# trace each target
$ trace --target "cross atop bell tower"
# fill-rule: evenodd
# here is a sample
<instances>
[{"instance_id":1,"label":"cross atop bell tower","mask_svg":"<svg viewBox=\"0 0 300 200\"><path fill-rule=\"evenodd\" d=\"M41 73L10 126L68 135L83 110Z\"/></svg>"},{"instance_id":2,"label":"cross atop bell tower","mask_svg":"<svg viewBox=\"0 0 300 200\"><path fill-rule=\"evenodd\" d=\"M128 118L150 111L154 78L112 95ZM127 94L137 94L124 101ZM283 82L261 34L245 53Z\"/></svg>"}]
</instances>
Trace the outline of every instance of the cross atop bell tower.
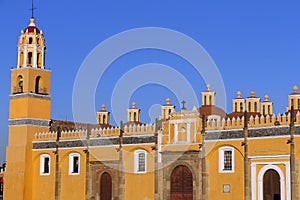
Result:
<instances>
[{"instance_id":1,"label":"cross atop bell tower","mask_svg":"<svg viewBox=\"0 0 300 200\"><path fill-rule=\"evenodd\" d=\"M36 10L36 8L34 6L34 0L32 0L32 6L30 10L31 10L31 15L32 13L31 18L34 18L34 10Z\"/></svg>"}]
</instances>

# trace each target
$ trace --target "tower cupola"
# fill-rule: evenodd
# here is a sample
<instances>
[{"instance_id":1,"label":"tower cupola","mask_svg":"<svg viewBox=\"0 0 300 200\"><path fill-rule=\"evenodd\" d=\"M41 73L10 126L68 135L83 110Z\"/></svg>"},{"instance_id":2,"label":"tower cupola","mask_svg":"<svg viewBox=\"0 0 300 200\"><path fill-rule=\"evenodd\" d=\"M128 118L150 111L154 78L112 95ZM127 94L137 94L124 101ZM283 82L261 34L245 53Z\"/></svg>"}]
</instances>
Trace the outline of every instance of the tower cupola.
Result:
<instances>
[{"instance_id":1,"label":"tower cupola","mask_svg":"<svg viewBox=\"0 0 300 200\"><path fill-rule=\"evenodd\" d=\"M98 124L103 125L108 125L109 123L109 115L110 113L105 109L105 105L103 104L102 103L101 110L97 112L97 118L96 120Z\"/></svg>"},{"instance_id":2,"label":"tower cupola","mask_svg":"<svg viewBox=\"0 0 300 200\"><path fill-rule=\"evenodd\" d=\"M42 31L35 25L35 19L31 17L29 25L23 30L21 32L18 43L18 61L17 68L22 68L28 67L39 68L44 69L45 50L46 48Z\"/></svg>"},{"instance_id":3,"label":"tower cupola","mask_svg":"<svg viewBox=\"0 0 300 200\"><path fill-rule=\"evenodd\" d=\"M254 113L260 113L261 111L261 105L260 98L255 96L255 92L253 89L250 93L250 95L246 100L246 108L247 112Z\"/></svg>"},{"instance_id":4,"label":"tower cupola","mask_svg":"<svg viewBox=\"0 0 300 200\"><path fill-rule=\"evenodd\" d=\"M139 122L140 120L140 109L136 108L136 103L134 102L132 102L131 108L128 109L128 121L131 122Z\"/></svg>"},{"instance_id":5,"label":"tower cupola","mask_svg":"<svg viewBox=\"0 0 300 200\"><path fill-rule=\"evenodd\" d=\"M237 92L237 96L234 100L233 98L232 104L232 108L233 108L232 112L244 112L245 110L245 100L246 99L242 98L241 93L240 91Z\"/></svg>"},{"instance_id":6,"label":"tower cupola","mask_svg":"<svg viewBox=\"0 0 300 200\"><path fill-rule=\"evenodd\" d=\"M292 106L294 107L294 110L300 110L300 95L298 91L298 86L295 85L293 88L293 93L291 93L288 97L288 106L287 111L290 111Z\"/></svg>"},{"instance_id":7,"label":"tower cupola","mask_svg":"<svg viewBox=\"0 0 300 200\"><path fill-rule=\"evenodd\" d=\"M265 95L265 99L262 103L262 114L265 115L273 115L273 103L269 100L269 96L267 95Z\"/></svg>"},{"instance_id":8,"label":"tower cupola","mask_svg":"<svg viewBox=\"0 0 300 200\"><path fill-rule=\"evenodd\" d=\"M207 90L204 92L202 92L202 106L215 106L215 99L216 93L212 91L211 90L211 85L209 84L207 84Z\"/></svg>"},{"instance_id":9,"label":"tower cupola","mask_svg":"<svg viewBox=\"0 0 300 200\"><path fill-rule=\"evenodd\" d=\"M166 100L166 104L162 106L162 110L161 117L163 119L169 119L171 111L172 112L174 112L175 106L174 106L169 102L171 102L170 98L167 98Z\"/></svg>"}]
</instances>

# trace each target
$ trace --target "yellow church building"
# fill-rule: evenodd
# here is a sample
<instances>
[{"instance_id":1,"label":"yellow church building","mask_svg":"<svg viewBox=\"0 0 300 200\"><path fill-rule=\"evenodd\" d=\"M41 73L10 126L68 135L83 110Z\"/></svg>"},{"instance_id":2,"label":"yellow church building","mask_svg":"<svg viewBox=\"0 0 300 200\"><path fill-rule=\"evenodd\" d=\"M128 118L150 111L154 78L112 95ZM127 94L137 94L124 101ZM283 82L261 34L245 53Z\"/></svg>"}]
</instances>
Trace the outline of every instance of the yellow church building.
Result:
<instances>
[{"instance_id":1,"label":"yellow church building","mask_svg":"<svg viewBox=\"0 0 300 200\"><path fill-rule=\"evenodd\" d=\"M78 200L211 200L297 200L299 195L299 167L298 160L300 156L300 95L296 86L288 97L287 110L278 116L273 113L273 104L267 95L262 99L255 96L255 92L251 91L250 96L243 98L240 91L232 101L232 113L227 113L215 105L216 95L209 84L202 94L202 106L188 111L184 106L176 110L169 97L161 108L161 114L153 124L145 124L140 121L140 110L134 101L128 109L127 122L114 126L109 123L109 113L104 106L96 113L96 124L77 123L50 119L51 104L50 75L51 71L44 67L45 47L43 32L35 24L35 20L31 17L29 26L22 31L18 41L18 63L16 68L11 69L11 81L9 113L9 139L6 152L7 166L4 178L4 200L11 200Z\"/></svg>"}]
</instances>

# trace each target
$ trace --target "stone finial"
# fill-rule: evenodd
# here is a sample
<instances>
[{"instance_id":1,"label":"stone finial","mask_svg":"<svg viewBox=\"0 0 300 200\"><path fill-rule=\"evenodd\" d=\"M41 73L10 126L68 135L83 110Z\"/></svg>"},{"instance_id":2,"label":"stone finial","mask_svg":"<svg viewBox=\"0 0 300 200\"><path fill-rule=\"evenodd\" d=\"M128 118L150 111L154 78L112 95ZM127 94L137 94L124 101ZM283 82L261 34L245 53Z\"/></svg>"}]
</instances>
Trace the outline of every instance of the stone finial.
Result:
<instances>
[{"instance_id":1,"label":"stone finial","mask_svg":"<svg viewBox=\"0 0 300 200\"><path fill-rule=\"evenodd\" d=\"M166 100L166 104L169 105L170 103L170 98L167 98Z\"/></svg>"},{"instance_id":2,"label":"stone finial","mask_svg":"<svg viewBox=\"0 0 300 200\"><path fill-rule=\"evenodd\" d=\"M136 103L134 102L132 102L132 108L136 108Z\"/></svg>"},{"instance_id":3,"label":"stone finial","mask_svg":"<svg viewBox=\"0 0 300 200\"><path fill-rule=\"evenodd\" d=\"M239 90L237 93L237 98L241 98L241 92Z\"/></svg>"},{"instance_id":4,"label":"stone finial","mask_svg":"<svg viewBox=\"0 0 300 200\"><path fill-rule=\"evenodd\" d=\"M30 22L29 26L35 26L35 19L34 18L30 18Z\"/></svg>"},{"instance_id":5,"label":"stone finial","mask_svg":"<svg viewBox=\"0 0 300 200\"><path fill-rule=\"evenodd\" d=\"M210 92L211 90L211 85L209 84L207 84L207 92Z\"/></svg>"},{"instance_id":6,"label":"stone finial","mask_svg":"<svg viewBox=\"0 0 300 200\"><path fill-rule=\"evenodd\" d=\"M267 95L265 95L265 101L269 101L269 96Z\"/></svg>"},{"instance_id":7,"label":"stone finial","mask_svg":"<svg viewBox=\"0 0 300 200\"><path fill-rule=\"evenodd\" d=\"M105 110L105 104L102 104L101 109L104 110Z\"/></svg>"},{"instance_id":8,"label":"stone finial","mask_svg":"<svg viewBox=\"0 0 300 200\"><path fill-rule=\"evenodd\" d=\"M253 89L250 93L253 98L255 95L255 91Z\"/></svg>"},{"instance_id":9,"label":"stone finial","mask_svg":"<svg viewBox=\"0 0 300 200\"><path fill-rule=\"evenodd\" d=\"M294 94L298 94L298 87L296 85L293 87L294 93Z\"/></svg>"}]
</instances>

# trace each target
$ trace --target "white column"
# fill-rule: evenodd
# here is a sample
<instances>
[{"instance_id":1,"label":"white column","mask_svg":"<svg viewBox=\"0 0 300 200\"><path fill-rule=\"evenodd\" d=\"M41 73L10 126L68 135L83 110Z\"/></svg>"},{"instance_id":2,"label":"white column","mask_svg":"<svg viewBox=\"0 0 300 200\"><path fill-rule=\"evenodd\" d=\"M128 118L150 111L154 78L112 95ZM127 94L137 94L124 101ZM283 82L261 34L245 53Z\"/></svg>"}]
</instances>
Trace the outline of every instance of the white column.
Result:
<instances>
[{"instance_id":1,"label":"white column","mask_svg":"<svg viewBox=\"0 0 300 200\"><path fill-rule=\"evenodd\" d=\"M18 48L18 61L17 68L20 68L20 54L21 56L20 45Z\"/></svg>"},{"instance_id":2,"label":"white column","mask_svg":"<svg viewBox=\"0 0 300 200\"><path fill-rule=\"evenodd\" d=\"M162 161L162 157L161 152L160 154L162 147L161 149L162 139L162 131L158 131L158 145L157 143L158 147L158 150L157 148L158 154L158 163L161 163Z\"/></svg>"},{"instance_id":3,"label":"white column","mask_svg":"<svg viewBox=\"0 0 300 200\"><path fill-rule=\"evenodd\" d=\"M256 164L252 163L251 164L251 179L252 195L252 200L256 200L256 195L257 197L256 190Z\"/></svg>"},{"instance_id":4,"label":"white column","mask_svg":"<svg viewBox=\"0 0 300 200\"><path fill-rule=\"evenodd\" d=\"M291 198L291 189L290 174L290 164L288 161L286 164L285 162L286 176L286 200L290 200Z\"/></svg>"},{"instance_id":5,"label":"white column","mask_svg":"<svg viewBox=\"0 0 300 200\"><path fill-rule=\"evenodd\" d=\"M191 140L190 135L190 131L191 133L190 128L190 123L187 123L187 131L186 129L187 137L187 141L189 144Z\"/></svg>"},{"instance_id":6,"label":"white column","mask_svg":"<svg viewBox=\"0 0 300 200\"><path fill-rule=\"evenodd\" d=\"M176 124L178 123L174 124L174 143L178 143L178 124Z\"/></svg>"},{"instance_id":7,"label":"white column","mask_svg":"<svg viewBox=\"0 0 300 200\"><path fill-rule=\"evenodd\" d=\"M41 53L41 68L44 69L44 55L45 51L44 53L44 48L43 46Z\"/></svg>"},{"instance_id":8,"label":"white column","mask_svg":"<svg viewBox=\"0 0 300 200\"><path fill-rule=\"evenodd\" d=\"M27 46L24 46L24 53L23 57L24 55L23 60L23 67L27 67Z\"/></svg>"},{"instance_id":9,"label":"white column","mask_svg":"<svg viewBox=\"0 0 300 200\"><path fill-rule=\"evenodd\" d=\"M37 47L35 44L34 49L33 62L32 68L33 67L37 68Z\"/></svg>"}]
</instances>

